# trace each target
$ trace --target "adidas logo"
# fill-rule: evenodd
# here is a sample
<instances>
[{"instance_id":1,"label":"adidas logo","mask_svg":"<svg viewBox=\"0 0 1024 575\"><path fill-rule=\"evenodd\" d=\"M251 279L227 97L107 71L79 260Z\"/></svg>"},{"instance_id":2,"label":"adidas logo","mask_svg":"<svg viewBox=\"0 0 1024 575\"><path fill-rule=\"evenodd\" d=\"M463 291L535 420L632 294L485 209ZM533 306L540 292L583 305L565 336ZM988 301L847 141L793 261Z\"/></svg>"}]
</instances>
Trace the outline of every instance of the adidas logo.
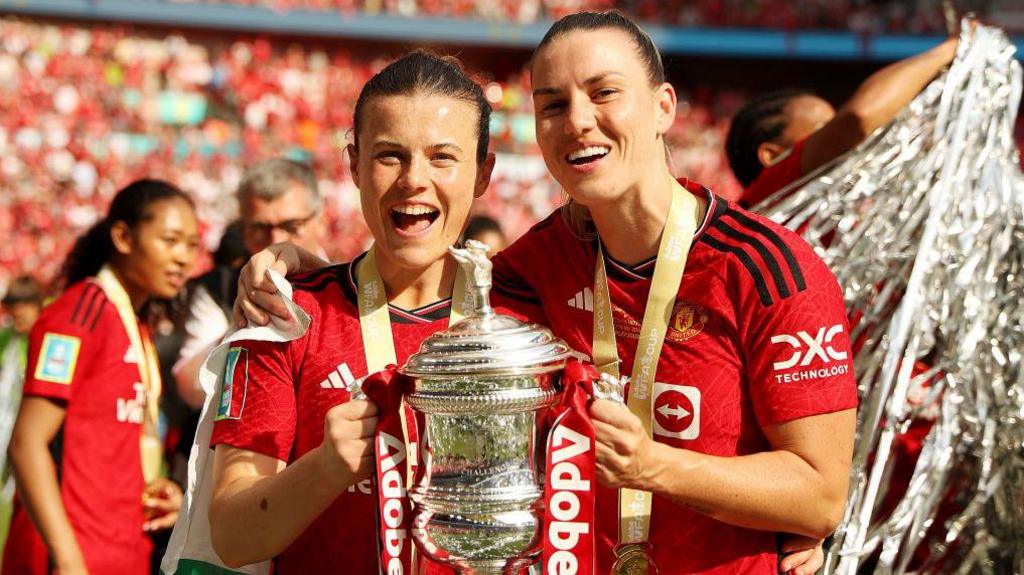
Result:
<instances>
[{"instance_id":1,"label":"adidas logo","mask_svg":"<svg viewBox=\"0 0 1024 575\"><path fill-rule=\"evenodd\" d=\"M336 369L329 374L327 378L320 383L320 387L324 389L342 389L351 390L352 386L355 382L355 379L346 363L342 363L336 367Z\"/></svg>"},{"instance_id":2,"label":"adidas logo","mask_svg":"<svg viewBox=\"0 0 1024 575\"><path fill-rule=\"evenodd\" d=\"M569 299L567 303L570 308L578 309L589 312L593 312L594 307L593 306L594 297L591 288L585 287L584 289L576 293L574 297Z\"/></svg>"}]
</instances>

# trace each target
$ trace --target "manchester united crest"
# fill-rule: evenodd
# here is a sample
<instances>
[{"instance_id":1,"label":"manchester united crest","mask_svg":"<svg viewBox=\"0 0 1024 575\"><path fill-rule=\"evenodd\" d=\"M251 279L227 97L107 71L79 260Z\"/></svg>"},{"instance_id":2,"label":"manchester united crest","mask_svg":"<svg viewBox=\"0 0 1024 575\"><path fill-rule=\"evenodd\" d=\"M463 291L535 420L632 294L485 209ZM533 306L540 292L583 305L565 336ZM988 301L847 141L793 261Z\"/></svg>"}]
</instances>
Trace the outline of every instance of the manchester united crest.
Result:
<instances>
[{"instance_id":1,"label":"manchester united crest","mask_svg":"<svg viewBox=\"0 0 1024 575\"><path fill-rule=\"evenodd\" d=\"M708 320L707 310L693 303L681 300L676 303L666 335L666 339L677 342L685 342L700 334Z\"/></svg>"}]
</instances>

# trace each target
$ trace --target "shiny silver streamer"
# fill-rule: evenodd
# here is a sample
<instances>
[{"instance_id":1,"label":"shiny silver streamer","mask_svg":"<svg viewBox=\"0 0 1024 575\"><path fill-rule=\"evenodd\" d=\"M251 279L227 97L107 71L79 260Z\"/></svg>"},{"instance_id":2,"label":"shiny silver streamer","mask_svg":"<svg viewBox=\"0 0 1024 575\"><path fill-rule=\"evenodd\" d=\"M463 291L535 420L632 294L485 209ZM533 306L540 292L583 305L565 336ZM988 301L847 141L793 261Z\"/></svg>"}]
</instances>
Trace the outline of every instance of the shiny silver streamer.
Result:
<instances>
[{"instance_id":1,"label":"shiny silver streamer","mask_svg":"<svg viewBox=\"0 0 1024 575\"><path fill-rule=\"evenodd\" d=\"M962 34L956 60L890 124L843 158L765 201L757 210L801 233L831 266L843 287L857 350L854 360L861 402L848 506L824 565L826 573L1024 573L1024 373L1020 367L1024 341L1024 180L1012 134L1021 94L1021 70L1012 45L1001 30L979 25L973 35ZM914 421L934 419L908 485L896 485L891 476L900 438ZM883 499L905 491L893 511L882 510ZM915 361L926 366L924 373L913 373Z\"/></svg>"}]
</instances>

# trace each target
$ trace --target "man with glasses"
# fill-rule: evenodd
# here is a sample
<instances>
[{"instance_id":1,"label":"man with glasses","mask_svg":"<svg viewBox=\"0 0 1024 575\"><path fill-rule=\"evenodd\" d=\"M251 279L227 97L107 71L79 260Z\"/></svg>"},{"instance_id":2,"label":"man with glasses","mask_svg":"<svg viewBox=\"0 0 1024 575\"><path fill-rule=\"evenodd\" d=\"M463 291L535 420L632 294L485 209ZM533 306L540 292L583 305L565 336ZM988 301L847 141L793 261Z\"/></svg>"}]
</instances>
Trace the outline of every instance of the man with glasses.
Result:
<instances>
[{"instance_id":1,"label":"man with glasses","mask_svg":"<svg viewBox=\"0 0 1024 575\"><path fill-rule=\"evenodd\" d=\"M315 174L309 166L298 162L279 158L264 161L252 167L244 174L237 191L240 213L241 243L247 253L239 261L235 258L219 261L214 269L194 281L190 290L188 315L184 325L185 334L178 360L173 369L179 393L184 401L196 411L202 407L205 396L199 385L198 372L206 356L230 328L231 309L236 295L238 270L249 256L281 241L289 241L326 259L321 245L325 232L322 198L319 194ZM221 244L230 240L227 233ZM190 440L182 441L186 446L192 444ZM223 246L218 252L226 251Z\"/></svg>"}]
</instances>

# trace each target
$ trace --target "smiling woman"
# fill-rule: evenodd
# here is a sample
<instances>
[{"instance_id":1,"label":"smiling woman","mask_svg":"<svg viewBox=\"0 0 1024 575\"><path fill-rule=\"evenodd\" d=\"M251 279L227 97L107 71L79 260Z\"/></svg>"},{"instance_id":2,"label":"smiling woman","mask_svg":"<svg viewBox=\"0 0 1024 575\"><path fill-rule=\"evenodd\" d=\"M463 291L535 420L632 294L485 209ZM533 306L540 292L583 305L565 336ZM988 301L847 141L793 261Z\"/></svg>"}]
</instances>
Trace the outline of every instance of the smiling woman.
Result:
<instances>
[{"instance_id":1,"label":"smiling woman","mask_svg":"<svg viewBox=\"0 0 1024 575\"><path fill-rule=\"evenodd\" d=\"M495 258L496 293L542 304L552 330L611 376L631 375L627 411L600 399L590 405L597 443L597 476L603 486L597 497L597 573L777 573L776 531L811 537L789 541L783 549L802 549L799 557L787 557L781 566L786 571L815 555L813 540L825 537L842 515L851 455L856 402L842 294L831 273L807 245L789 231L732 205L698 184L672 175L664 152L666 134L676 117L676 93L665 78L659 54L649 36L619 12L572 14L553 24L531 60L537 139L548 168L572 200ZM799 367L783 364L794 352L783 344L786 334L832 333L842 360L808 355ZM813 572L818 559L797 572ZM556 274L543 262L559 262Z\"/></svg>"},{"instance_id":2,"label":"smiling woman","mask_svg":"<svg viewBox=\"0 0 1024 575\"><path fill-rule=\"evenodd\" d=\"M380 571L374 522L376 497L368 478L372 467L372 436L378 413L370 402L350 400L352 382L391 363L403 363L426 337L446 327L454 312L452 298L457 265L447 252L465 229L472 202L486 190L495 157L487 152L490 108L480 88L463 72L456 60L414 51L390 64L364 86L355 108L354 141L347 149L353 179L359 190L363 214L375 241L371 250L352 261L293 278L294 300L312 319L304 336L287 343L242 340L235 344L239 359L226 378L219 405L228 406L213 426L215 484L208 515L214 549L226 565L238 566L274 558L276 573L330 573L375 574ZM297 248L283 243L272 248L286 260ZM378 338L366 342L364 327L372 327ZM262 271L253 287L264 288Z\"/></svg>"},{"instance_id":3,"label":"smiling woman","mask_svg":"<svg viewBox=\"0 0 1024 575\"><path fill-rule=\"evenodd\" d=\"M15 512L4 557L5 570L20 573L48 573L52 566L62 573L149 573L152 544L146 532L167 528L174 524L181 498L180 487L159 476L162 456L156 429L161 382L154 349L145 321L138 320L150 298L174 298L190 274L198 248L198 230L193 204L187 195L166 182L142 179L121 190L112 201L108 215L77 242L65 265L66 291L43 311L31 334L23 401L9 447L21 505Z\"/></svg>"}]
</instances>

